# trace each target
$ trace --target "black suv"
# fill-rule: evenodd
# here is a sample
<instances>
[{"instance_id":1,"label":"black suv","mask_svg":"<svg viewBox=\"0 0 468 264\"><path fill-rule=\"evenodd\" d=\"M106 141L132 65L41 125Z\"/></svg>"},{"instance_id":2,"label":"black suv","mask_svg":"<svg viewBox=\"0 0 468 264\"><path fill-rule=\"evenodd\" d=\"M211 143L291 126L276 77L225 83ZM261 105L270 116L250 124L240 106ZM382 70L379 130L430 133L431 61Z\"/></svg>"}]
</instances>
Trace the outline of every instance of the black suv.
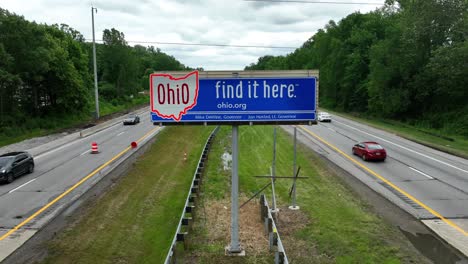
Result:
<instances>
[{"instance_id":1,"label":"black suv","mask_svg":"<svg viewBox=\"0 0 468 264\"><path fill-rule=\"evenodd\" d=\"M23 151L24 152L13 152L0 155L0 181L4 181L10 183L16 178L26 173L32 173L34 170L34 161L32 156L28 153Z\"/></svg>"}]
</instances>

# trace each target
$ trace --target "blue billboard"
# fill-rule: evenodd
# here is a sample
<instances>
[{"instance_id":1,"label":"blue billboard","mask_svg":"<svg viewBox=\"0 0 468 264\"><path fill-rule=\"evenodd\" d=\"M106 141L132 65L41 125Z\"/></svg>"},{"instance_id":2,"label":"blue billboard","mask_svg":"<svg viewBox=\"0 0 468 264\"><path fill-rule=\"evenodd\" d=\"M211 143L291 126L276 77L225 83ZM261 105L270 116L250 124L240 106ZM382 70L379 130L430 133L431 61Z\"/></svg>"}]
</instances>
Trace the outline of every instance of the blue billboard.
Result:
<instances>
[{"instance_id":1,"label":"blue billboard","mask_svg":"<svg viewBox=\"0 0 468 264\"><path fill-rule=\"evenodd\" d=\"M316 122L317 82L316 77L261 78L242 78L198 79L196 85L194 80L198 78L198 74L194 75L195 71L191 77L185 77L177 79L170 76L171 80L167 81L168 76L161 74L151 75L151 118L154 123L213 123L218 124L237 123L244 124L267 123L304 124ZM184 82L183 81L192 78L193 80Z\"/></svg>"}]
</instances>

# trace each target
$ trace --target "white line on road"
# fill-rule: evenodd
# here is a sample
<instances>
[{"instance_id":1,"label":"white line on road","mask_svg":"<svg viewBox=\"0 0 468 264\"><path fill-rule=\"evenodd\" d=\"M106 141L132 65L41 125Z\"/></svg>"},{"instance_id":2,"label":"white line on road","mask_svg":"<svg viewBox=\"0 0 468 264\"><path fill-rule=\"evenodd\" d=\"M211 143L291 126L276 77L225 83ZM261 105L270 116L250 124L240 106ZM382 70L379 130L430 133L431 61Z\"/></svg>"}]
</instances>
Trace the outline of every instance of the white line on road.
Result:
<instances>
[{"instance_id":1,"label":"white line on road","mask_svg":"<svg viewBox=\"0 0 468 264\"><path fill-rule=\"evenodd\" d=\"M90 150L86 150L86 151L80 154L80 156L84 155L90 152Z\"/></svg>"},{"instance_id":2,"label":"white line on road","mask_svg":"<svg viewBox=\"0 0 468 264\"><path fill-rule=\"evenodd\" d=\"M76 143L84 141L88 139L87 137L83 138L80 138L74 141L68 143L57 148L41 154L37 156L34 157L34 159L39 159L46 156L51 154L57 151L67 147ZM95 133L89 136L95 136L108 130L119 124L120 123L116 123L105 129Z\"/></svg>"},{"instance_id":3,"label":"white line on road","mask_svg":"<svg viewBox=\"0 0 468 264\"><path fill-rule=\"evenodd\" d=\"M83 139L78 139L78 140L70 142L57 148L41 154L34 157L34 159L39 159L51 154L59 150L69 146L78 142L83 141Z\"/></svg>"},{"instance_id":4,"label":"white line on road","mask_svg":"<svg viewBox=\"0 0 468 264\"><path fill-rule=\"evenodd\" d=\"M425 173L414 168L409 166L410 169L416 172L421 174L426 177L430 179L434 179L433 177Z\"/></svg>"},{"instance_id":5,"label":"white line on road","mask_svg":"<svg viewBox=\"0 0 468 264\"><path fill-rule=\"evenodd\" d=\"M461 168L455 166L448 163L434 158L405 147L401 145L394 143L390 141L374 135L361 130L348 125L338 121L334 121L355 130L360 132L374 137L391 144L406 150L410 152L414 153L429 159L440 163L445 165L463 172L468 173L468 170L465 170Z\"/></svg>"},{"instance_id":6,"label":"white line on road","mask_svg":"<svg viewBox=\"0 0 468 264\"><path fill-rule=\"evenodd\" d=\"M35 159L39 159L51 154L57 151L74 144L88 139L88 137L84 137L86 138L79 138L76 140L63 145L57 148L46 152L41 154L34 157ZM89 136L95 136L99 134L103 133L108 130L114 127L115 126L120 124L120 121L119 121L102 130L91 135ZM146 110L145 110L140 114L142 115L146 112L150 112Z\"/></svg>"},{"instance_id":7,"label":"white line on road","mask_svg":"<svg viewBox=\"0 0 468 264\"><path fill-rule=\"evenodd\" d=\"M30 183L36 180L38 178L35 178L21 185L16 188L9 191L8 193L11 193Z\"/></svg>"},{"instance_id":8,"label":"white line on road","mask_svg":"<svg viewBox=\"0 0 468 264\"><path fill-rule=\"evenodd\" d=\"M121 132L115 136L119 136L125 133L125 131L124 131L122 132Z\"/></svg>"}]
</instances>

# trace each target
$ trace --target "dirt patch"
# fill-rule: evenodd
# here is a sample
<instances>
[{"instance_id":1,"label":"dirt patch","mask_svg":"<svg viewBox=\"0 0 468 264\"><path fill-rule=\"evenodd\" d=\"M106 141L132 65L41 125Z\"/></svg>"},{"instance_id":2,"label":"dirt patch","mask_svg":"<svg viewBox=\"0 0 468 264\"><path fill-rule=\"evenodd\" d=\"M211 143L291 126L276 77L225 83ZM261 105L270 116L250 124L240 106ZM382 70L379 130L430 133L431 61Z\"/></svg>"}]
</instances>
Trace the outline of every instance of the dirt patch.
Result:
<instances>
[{"instance_id":1,"label":"dirt patch","mask_svg":"<svg viewBox=\"0 0 468 264\"><path fill-rule=\"evenodd\" d=\"M291 210L287 207L280 207L278 218L277 227L281 235L289 236L295 234L295 232L309 225L312 221L308 218L306 214L299 210Z\"/></svg>"},{"instance_id":2,"label":"dirt patch","mask_svg":"<svg viewBox=\"0 0 468 264\"><path fill-rule=\"evenodd\" d=\"M300 231L314 223L314 219L309 217L301 210L291 210L286 206L280 208L276 225L282 242L288 257L288 260L293 263L308 263L313 260L316 263L334 263L334 258L321 252L317 249L317 245L309 240L302 239L299 233Z\"/></svg>"},{"instance_id":3,"label":"dirt patch","mask_svg":"<svg viewBox=\"0 0 468 264\"><path fill-rule=\"evenodd\" d=\"M241 246L246 252L249 255L255 255L268 254L268 239L264 232L264 227L260 220L260 205L256 202L252 201L240 209L239 214L239 238ZM205 225L207 228L207 241L209 244L220 243L226 245L230 243L231 214L230 201L226 199L217 201L213 200L205 201L204 216L200 216L205 219ZM240 204L247 200L246 198L244 199L240 199Z\"/></svg>"},{"instance_id":4,"label":"dirt patch","mask_svg":"<svg viewBox=\"0 0 468 264\"><path fill-rule=\"evenodd\" d=\"M239 222L239 237L241 246L245 251L247 257L226 257L224 253L224 247L230 244L231 225L230 199L223 199L221 200L206 200L199 207L197 213L197 219L194 225L193 232L190 237L189 249L185 252L182 263L271 263L274 255L269 250L268 236L265 232L264 225L260 216L260 207L258 199L253 200L240 209ZM286 206L279 208L278 220L276 221L277 229L290 261L294 261L297 263L305 263L312 259L324 263L333 262L333 258L318 251L315 245L311 245L310 241L302 239L298 235L299 232L311 224L314 221L301 210L291 210ZM241 204L248 199L245 197L240 197L239 204Z\"/></svg>"}]
</instances>

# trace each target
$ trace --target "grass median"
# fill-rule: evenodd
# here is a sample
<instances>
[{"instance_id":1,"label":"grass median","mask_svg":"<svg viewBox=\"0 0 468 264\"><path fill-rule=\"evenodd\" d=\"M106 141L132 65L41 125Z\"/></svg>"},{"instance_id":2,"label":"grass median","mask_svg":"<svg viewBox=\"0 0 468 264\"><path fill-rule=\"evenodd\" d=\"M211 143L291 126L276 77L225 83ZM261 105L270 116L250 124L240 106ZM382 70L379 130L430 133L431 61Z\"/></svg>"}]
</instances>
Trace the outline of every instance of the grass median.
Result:
<instances>
[{"instance_id":1,"label":"grass median","mask_svg":"<svg viewBox=\"0 0 468 264\"><path fill-rule=\"evenodd\" d=\"M70 226L48 244L49 255L42 263L162 263L167 253L180 217L198 160L205 142L213 127L190 127L168 127L159 134L158 138L144 156L140 157L130 172L119 180L109 191L88 204L84 214L73 220ZM184 152L187 152L188 159L184 162Z\"/></svg>"}]
</instances>

